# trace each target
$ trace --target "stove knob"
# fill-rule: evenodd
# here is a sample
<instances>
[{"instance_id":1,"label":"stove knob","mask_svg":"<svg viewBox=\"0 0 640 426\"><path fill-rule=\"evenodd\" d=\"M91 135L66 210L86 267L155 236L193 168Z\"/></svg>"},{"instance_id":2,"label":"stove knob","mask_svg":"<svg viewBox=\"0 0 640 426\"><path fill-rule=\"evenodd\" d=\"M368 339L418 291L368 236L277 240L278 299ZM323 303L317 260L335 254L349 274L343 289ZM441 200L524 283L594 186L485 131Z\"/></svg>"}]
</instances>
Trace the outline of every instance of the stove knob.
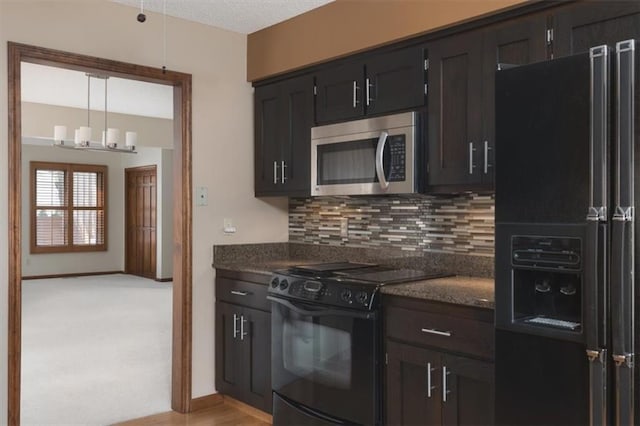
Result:
<instances>
[{"instance_id":1,"label":"stove knob","mask_svg":"<svg viewBox=\"0 0 640 426\"><path fill-rule=\"evenodd\" d=\"M356 298L357 302L361 303L362 304L366 304L368 300L368 294L364 291L360 291L362 292L357 293Z\"/></svg>"},{"instance_id":2,"label":"stove knob","mask_svg":"<svg viewBox=\"0 0 640 426\"><path fill-rule=\"evenodd\" d=\"M278 277L274 277L271 281L271 287L273 288L277 288L279 284L279 280Z\"/></svg>"},{"instance_id":3,"label":"stove knob","mask_svg":"<svg viewBox=\"0 0 640 426\"><path fill-rule=\"evenodd\" d=\"M341 299L346 302L351 303L352 303L352 294L351 290L347 289L343 289L341 293Z\"/></svg>"},{"instance_id":4,"label":"stove knob","mask_svg":"<svg viewBox=\"0 0 640 426\"><path fill-rule=\"evenodd\" d=\"M286 290L288 288L289 284L287 280L285 279L284 279L280 282L279 287L282 290Z\"/></svg>"}]
</instances>

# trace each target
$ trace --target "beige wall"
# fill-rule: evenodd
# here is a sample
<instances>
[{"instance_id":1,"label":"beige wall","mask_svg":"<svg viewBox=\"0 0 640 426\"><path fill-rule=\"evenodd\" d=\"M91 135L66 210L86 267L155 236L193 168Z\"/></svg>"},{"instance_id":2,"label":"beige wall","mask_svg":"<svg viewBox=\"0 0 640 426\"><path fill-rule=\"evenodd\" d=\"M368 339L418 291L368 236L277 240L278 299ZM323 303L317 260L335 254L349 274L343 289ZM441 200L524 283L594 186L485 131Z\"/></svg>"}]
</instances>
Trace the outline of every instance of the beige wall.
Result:
<instances>
[{"instance_id":1,"label":"beige wall","mask_svg":"<svg viewBox=\"0 0 640 426\"><path fill-rule=\"evenodd\" d=\"M87 117L86 109L74 108L27 102L22 102L22 136L53 137L53 125L67 125L68 140L73 140L73 129L86 125ZM114 113L108 113L108 126L120 129L122 137L126 131L136 131L138 135L137 145L150 147L173 148L173 120ZM100 142L104 124L103 111L91 111L92 140Z\"/></svg>"},{"instance_id":2,"label":"beige wall","mask_svg":"<svg viewBox=\"0 0 640 426\"><path fill-rule=\"evenodd\" d=\"M193 187L206 186L209 190L209 206L193 208L193 398L214 392L214 273L211 267L212 245L218 243L280 242L287 240L287 199L258 200L253 197L253 120L252 88L246 81L246 36L172 18L167 18L167 68L193 75ZM162 67L162 18L150 12L145 25L136 22L137 9L102 0L64 1L0 0L0 148L0 192L0 200L8 200L7 149L7 40L156 67ZM7 307L8 207L0 207L0 272L5 275L0 280L0 306ZM3 348L0 352L0 422L4 421L7 405L7 352ZM0 342L7 342L7 310L0 307ZM232 218L239 231L232 236L224 236L222 230L224 217Z\"/></svg>"},{"instance_id":3,"label":"beige wall","mask_svg":"<svg viewBox=\"0 0 640 426\"><path fill-rule=\"evenodd\" d=\"M410 37L419 34L525 2L527 0L336 0L336 1L284 22L253 33L248 36L248 58L247 77L248 81L255 81L281 73Z\"/></svg>"}]
</instances>

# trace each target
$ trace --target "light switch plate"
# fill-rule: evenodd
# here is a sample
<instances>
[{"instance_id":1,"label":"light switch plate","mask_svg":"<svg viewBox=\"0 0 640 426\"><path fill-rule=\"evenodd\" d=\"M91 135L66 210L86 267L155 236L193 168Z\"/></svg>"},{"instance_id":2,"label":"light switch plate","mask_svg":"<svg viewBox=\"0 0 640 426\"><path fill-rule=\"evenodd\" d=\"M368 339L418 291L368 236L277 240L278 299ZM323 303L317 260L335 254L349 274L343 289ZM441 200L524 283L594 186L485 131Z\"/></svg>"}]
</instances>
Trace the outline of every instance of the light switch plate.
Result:
<instances>
[{"instance_id":1,"label":"light switch plate","mask_svg":"<svg viewBox=\"0 0 640 426\"><path fill-rule=\"evenodd\" d=\"M196 190L196 202L197 206L207 206L208 204L208 188L206 187L197 187Z\"/></svg>"}]
</instances>

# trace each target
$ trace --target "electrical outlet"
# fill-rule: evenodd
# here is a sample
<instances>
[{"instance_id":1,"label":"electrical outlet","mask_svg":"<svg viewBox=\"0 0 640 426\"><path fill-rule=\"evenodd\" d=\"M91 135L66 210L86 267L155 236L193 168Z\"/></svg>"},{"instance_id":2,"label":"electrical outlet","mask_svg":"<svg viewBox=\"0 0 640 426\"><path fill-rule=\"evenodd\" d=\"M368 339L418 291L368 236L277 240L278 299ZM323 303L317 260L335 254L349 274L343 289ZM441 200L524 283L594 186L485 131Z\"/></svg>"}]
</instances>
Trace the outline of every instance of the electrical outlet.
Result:
<instances>
[{"instance_id":1,"label":"electrical outlet","mask_svg":"<svg viewBox=\"0 0 640 426\"><path fill-rule=\"evenodd\" d=\"M233 223L233 220L229 218L224 218L223 221L223 232L228 235L229 234L234 234L237 230Z\"/></svg>"},{"instance_id":2,"label":"electrical outlet","mask_svg":"<svg viewBox=\"0 0 640 426\"><path fill-rule=\"evenodd\" d=\"M340 236L343 238L347 238L348 236L348 218L344 217L343 216L340 220Z\"/></svg>"}]
</instances>

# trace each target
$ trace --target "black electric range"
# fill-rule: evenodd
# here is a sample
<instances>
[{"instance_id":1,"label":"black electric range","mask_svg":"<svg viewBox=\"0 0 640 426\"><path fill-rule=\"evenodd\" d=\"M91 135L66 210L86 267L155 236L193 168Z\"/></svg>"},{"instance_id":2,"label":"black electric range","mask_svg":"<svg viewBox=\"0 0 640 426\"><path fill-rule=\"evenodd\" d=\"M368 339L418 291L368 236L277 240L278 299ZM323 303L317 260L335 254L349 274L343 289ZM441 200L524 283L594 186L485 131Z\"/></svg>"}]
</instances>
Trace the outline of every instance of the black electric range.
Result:
<instances>
[{"instance_id":1,"label":"black electric range","mask_svg":"<svg viewBox=\"0 0 640 426\"><path fill-rule=\"evenodd\" d=\"M268 299L272 301L272 357L273 425L382 425L382 379L383 363L381 306L379 292L381 286L438 277L443 275L414 270L396 269L370 264L341 262L297 266L273 273L268 291Z\"/></svg>"}]
</instances>

